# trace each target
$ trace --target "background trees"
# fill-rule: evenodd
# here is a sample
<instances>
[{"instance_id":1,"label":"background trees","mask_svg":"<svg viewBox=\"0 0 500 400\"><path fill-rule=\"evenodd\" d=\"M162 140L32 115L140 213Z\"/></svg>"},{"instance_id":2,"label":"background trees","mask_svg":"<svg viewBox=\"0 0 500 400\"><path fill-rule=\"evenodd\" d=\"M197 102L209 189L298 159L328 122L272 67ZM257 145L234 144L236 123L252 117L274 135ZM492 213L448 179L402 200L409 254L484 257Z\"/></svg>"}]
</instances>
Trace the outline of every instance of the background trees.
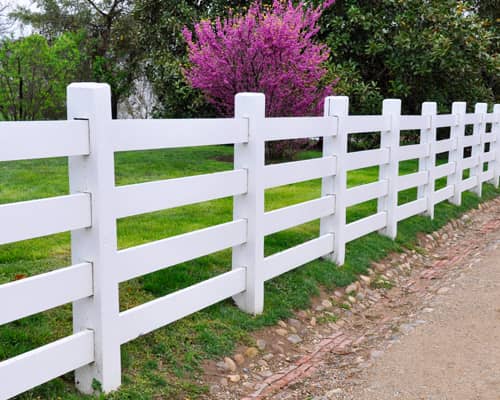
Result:
<instances>
[{"instance_id":1,"label":"background trees","mask_svg":"<svg viewBox=\"0 0 500 400\"><path fill-rule=\"evenodd\" d=\"M405 112L419 112L421 101L436 101L446 108L453 100L484 101L497 100L500 86L499 27L500 1L492 0L338 0L323 15L319 22L320 30L316 43L325 43L331 53L327 63L329 81L339 78L336 93L350 95L353 112L366 113L379 112L383 97L402 97ZM32 0L37 8L19 8L11 15L31 28L46 39L49 47L62 35L70 32L79 37L77 44L81 55L77 78L86 80L105 81L112 85L115 115L118 103L142 87L151 87L156 98L154 115L166 117L217 116L217 109L202 95L201 91L192 87L182 73L183 68L189 67L187 45L182 35L184 26L191 30L198 21L244 13L250 2L237 0ZM306 6L317 6L322 0L306 0ZM149 85L135 85L146 78ZM262 0L263 5L272 4L272 0Z\"/></svg>"},{"instance_id":2,"label":"background trees","mask_svg":"<svg viewBox=\"0 0 500 400\"><path fill-rule=\"evenodd\" d=\"M203 19L214 19L218 16L224 18L231 10L238 12L250 3L243 0L201 0L197 1L187 0L135 0L133 14L138 26L138 41L144 55L143 62L145 74L152 85L158 101L156 109L158 115L169 117L178 117L213 116L216 112L212 106L205 100L199 90L194 90L183 77L182 70L187 62L187 46L182 34L182 29L186 26L192 30L195 23ZM268 4L269 0L262 3Z\"/></svg>"},{"instance_id":3,"label":"background trees","mask_svg":"<svg viewBox=\"0 0 500 400\"><path fill-rule=\"evenodd\" d=\"M379 111L380 99L384 97L395 97L403 99L404 112L418 112L422 101L436 101L447 108L453 100L482 101L492 101L498 93L491 84L499 75L499 60L495 44L498 40L485 20L473 5L465 1L447 0L409 0L405 1L385 0L339 0L326 12L321 22L322 29L321 36L331 49L332 72L339 74L341 90L351 95L355 111L368 112ZM478 0L477 6L485 4Z\"/></svg>"},{"instance_id":4,"label":"background trees","mask_svg":"<svg viewBox=\"0 0 500 400\"><path fill-rule=\"evenodd\" d=\"M498 100L500 68L498 52L498 14L500 7L499 0L457 1L453 0L407 1L385 0L338 0L324 14L320 21L321 30L317 41L327 43L331 53L328 63L331 76L340 78L335 92L350 95L353 112L366 113L379 112L383 97L399 97L403 99L404 112L419 112L422 101L437 101L447 109L453 100L486 101ZM208 18L214 20L217 15L227 15L228 10L243 11L246 2L207 2L182 1L178 8L167 5L170 1L140 0L141 8L135 8L136 16L144 22L140 24L141 40L150 59L148 76L159 95L159 114L164 115L214 115L214 110L182 79L181 68L187 61L185 48L181 36L182 25L192 28L194 22Z\"/></svg>"},{"instance_id":5,"label":"background trees","mask_svg":"<svg viewBox=\"0 0 500 400\"><path fill-rule=\"evenodd\" d=\"M0 0L0 37L4 36L8 33L12 26L12 22L9 17L10 8L8 3L7 0Z\"/></svg>"},{"instance_id":6,"label":"background trees","mask_svg":"<svg viewBox=\"0 0 500 400\"><path fill-rule=\"evenodd\" d=\"M0 49L0 118L4 120L36 120L65 118L66 110L65 102L66 92L66 86L73 80L77 80L82 55L79 49L78 42L79 38L72 34L63 34L50 44L42 35L32 35L25 38L4 40Z\"/></svg>"},{"instance_id":7,"label":"background trees","mask_svg":"<svg viewBox=\"0 0 500 400\"><path fill-rule=\"evenodd\" d=\"M35 10L28 7L20 7L11 16L30 26L37 32L51 42L67 32L79 33L81 39L79 43L83 56L81 68L83 80L103 82L110 84L112 92L113 113L116 117L118 103L128 97L134 86L134 82L140 74L141 57L142 51L137 41L137 28L136 21L133 17L132 12L134 6L132 0L34 0Z\"/></svg>"}]
</instances>

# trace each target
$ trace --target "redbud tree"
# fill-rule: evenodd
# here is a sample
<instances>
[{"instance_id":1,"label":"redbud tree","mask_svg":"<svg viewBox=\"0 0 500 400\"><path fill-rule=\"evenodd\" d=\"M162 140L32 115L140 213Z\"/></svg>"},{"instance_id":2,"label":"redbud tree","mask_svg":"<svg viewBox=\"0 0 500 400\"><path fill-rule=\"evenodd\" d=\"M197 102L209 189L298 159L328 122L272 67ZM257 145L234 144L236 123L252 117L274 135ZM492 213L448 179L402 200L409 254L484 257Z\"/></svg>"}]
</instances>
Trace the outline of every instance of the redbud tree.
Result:
<instances>
[{"instance_id":1,"label":"redbud tree","mask_svg":"<svg viewBox=\"0 0 500 400\"><path fill-rule=\"evenodd\" d=\"M184 70L185 76L192 87L200 89L208 101L224 116L232 116L234 109L234 95L240 92L260 92L266 94L266 114L271 117L288 116L318 115L321 111L324 98L332 93L334 82L324 83L327 72L325 63L329 56L329 51L325 45L316 43L312 40L319 30L318 21L323 11L333 4L334 0L328 0L317 7L308 6L302 2L294 6L291 1L275 0L271 7L264 7L259 0L252 3L246 13L212 21L204 20L195 25L194 32L185 28L183 33L188 45L190 66Z\"/></svg>"}]
</instances>

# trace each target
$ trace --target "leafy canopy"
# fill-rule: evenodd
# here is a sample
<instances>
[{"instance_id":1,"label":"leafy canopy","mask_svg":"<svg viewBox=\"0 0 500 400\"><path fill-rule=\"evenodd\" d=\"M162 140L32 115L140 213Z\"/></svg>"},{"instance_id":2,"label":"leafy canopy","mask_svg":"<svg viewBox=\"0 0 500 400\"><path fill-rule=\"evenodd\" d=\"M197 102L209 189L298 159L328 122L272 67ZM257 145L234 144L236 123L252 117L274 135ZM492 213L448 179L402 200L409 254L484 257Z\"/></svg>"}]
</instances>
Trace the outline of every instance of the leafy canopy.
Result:
<instances>
[{"instance_id":1,"label":"leafy canopy","mask_svg":"<svg viewBox=\"0 0 500 400\"><path fill-rule=\"evenodd\" d=\"M338 0L333 7L329 8L322 18L320 38L330 46L332 57L330 69L341 77L343 93L353 96L354 112L380 113L380 99L391 97L402 98L405 113L419 113L422 101L435 101L449 109L452 101L491 101L495 96L493 83L500 75L500 59L495 48L497 40L488 23L473 5L467 1L445 0ZM482 8L486 14L490 8ZM477 4L487 3L477 0Z\"/></svg>"},{"instance_id":2,"label":"leafy canopy","mask_svg":"<svg viewBox=\"0 0 500 400\"><path fill-rule=\"evenodd\" d=\"M142 58L142 50L137 41L137 24L132 12L135 3L130 0L32 0L35 7L26 7L20 6L12 13L12 17L24 24L30 25L36 32L44 36L51 42L67 32L78 33L81 37L80 46L83 56L81 70L82 80L104 82L111 84L113 113L116 117L118 102L128 97L133 89L134 82L140 74L140 65Z\"/></svg>"},{"instance_id":3,"label":"leafy canopy","mask_svg":"<svg viewBox=\"0 0 500 400\"><path fill-rule=\"evenodd\" d=\"M44 37L37 35L33 35L16 40L10 39L5 39L0 48L0 118L6 120L40 120L65 118L66 86L77 78L82 55L79 50L78 37L71 34L64 34L59 37L50 45Z\"/></svg>"}]
</instances>

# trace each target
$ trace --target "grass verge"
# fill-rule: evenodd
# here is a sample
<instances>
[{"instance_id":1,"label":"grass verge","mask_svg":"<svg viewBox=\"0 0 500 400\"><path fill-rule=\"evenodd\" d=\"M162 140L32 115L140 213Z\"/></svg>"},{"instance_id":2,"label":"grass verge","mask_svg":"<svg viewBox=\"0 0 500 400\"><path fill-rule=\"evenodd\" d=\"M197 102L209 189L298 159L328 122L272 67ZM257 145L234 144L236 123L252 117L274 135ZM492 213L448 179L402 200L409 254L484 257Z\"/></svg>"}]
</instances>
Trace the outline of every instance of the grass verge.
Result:
<instances>
[{"instance_id":1,"label":"grass verge","mask_svg":"<svg viewBox=\"0 0 500 400\"><path fill-rule=\"evenodd\" d=\"M479 199L471 193L464 193L462 207L456 207L444 202L436 206L436 219L417 216L399 223L396 242L372 233L347 245L347 260L345 266L337 268L327 261L317 260L266 283L265 313L253 317L239 311L229 299L136 340L122 347L123 385L119 391L101 398L113 399L194 398L207 390L197 382L202 360L230 354L237 342L252 344L250 332L291 316L295 310L308 307L312 296L319 294L320 287L330 289L347 285L355 280L358 274L365 273L371 262L381 259L390 253L415 246L418 232L430 233L483 201L499 195L500 191L485 184L483 199ZM227 146L117 154L116 160L116 178L119 185L232 169L231 158L232 148ZM118 220L119 248L125 248L232 220L232 198L215 201ZM123 310L210 278L231 269L231 254L229 250L195 260L124 283L120 287L120 305ZM66 159L0 163L0 204L17 201L61 195L68 192ZM69 233L0 246L0 283L70 265ZM67 305L0 327L0 361L71 334L71 308ZM266 192L266 209L271 210L319 197L321 181L315 180L273 189ZM266 237L266 255L274 253L316 237L319 231L319 220ZM87 399L74 390L72 373L21 395L19 399ZM349 186L376 181L378 176L377 167L350 172ZM376 213L376 201L370 201L348 209L348 220L352 221ZM414 160L400 165L400 175L414 172L418 166ZM416 189L400 193L400 204L416 199ZM321 156L316 152L302 153L302 159Z\"/></svg>"}]
</instances>

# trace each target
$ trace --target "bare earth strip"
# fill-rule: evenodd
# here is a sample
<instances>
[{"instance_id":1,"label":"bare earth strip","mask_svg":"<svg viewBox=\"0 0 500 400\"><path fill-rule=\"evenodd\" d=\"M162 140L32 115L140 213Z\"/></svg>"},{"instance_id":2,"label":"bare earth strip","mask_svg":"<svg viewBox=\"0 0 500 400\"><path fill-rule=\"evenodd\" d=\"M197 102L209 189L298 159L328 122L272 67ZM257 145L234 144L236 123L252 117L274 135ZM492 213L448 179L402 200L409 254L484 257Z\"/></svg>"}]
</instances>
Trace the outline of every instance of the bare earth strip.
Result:
<instances>
[{"instance_id":1,"label":"bare earth strip","mask_svg":"<svg viewBox=\"0 0 500 400\"><path fill-rule=\"evenodd\" d=\"M496 199L443 228L439 233L421 238L420 244L425 251L411 251L393 256L374 266L372 274L348 289L356 289L357 295L351 296L344 292L325 293L311 310L298 313L296 318L281 322L279 326L256 333L255 339L265 346L257 353L241 357L239 365L231 365L232 371L224 371L222 363L207 366L207 383L211 385L211 399L312 399L317 400L338 399L375 400L379 399L486 400L500 400L500 199ZM370 284L381 276L395 284L391 289L376 289ZM331 315L339 315L340 319L335 322L318 323ZM350 300L351 310L346 310L335 305ZM288 340L294 335L301 339L298 343ZM244 355L247 348L240 348L239 352Z\"/></svg>"},{"instance_id":2,"label":"bare earth strip","mask_svg":"<svg viewBox=\"0 0 500 400\"><path fill-rule=\"evenodd\" d=\"M500 231L497 231L493 242L481 250L484 258L471 266L463 266L462 273L453 277L446 283L450 288L429 303L435 311L419 316L423 324L416 327L412 333L404 337L384 354L360 377L362 381L348 398L363 400L415 399L492 400L500 400Z\"/></svg>"}]
</instances>

